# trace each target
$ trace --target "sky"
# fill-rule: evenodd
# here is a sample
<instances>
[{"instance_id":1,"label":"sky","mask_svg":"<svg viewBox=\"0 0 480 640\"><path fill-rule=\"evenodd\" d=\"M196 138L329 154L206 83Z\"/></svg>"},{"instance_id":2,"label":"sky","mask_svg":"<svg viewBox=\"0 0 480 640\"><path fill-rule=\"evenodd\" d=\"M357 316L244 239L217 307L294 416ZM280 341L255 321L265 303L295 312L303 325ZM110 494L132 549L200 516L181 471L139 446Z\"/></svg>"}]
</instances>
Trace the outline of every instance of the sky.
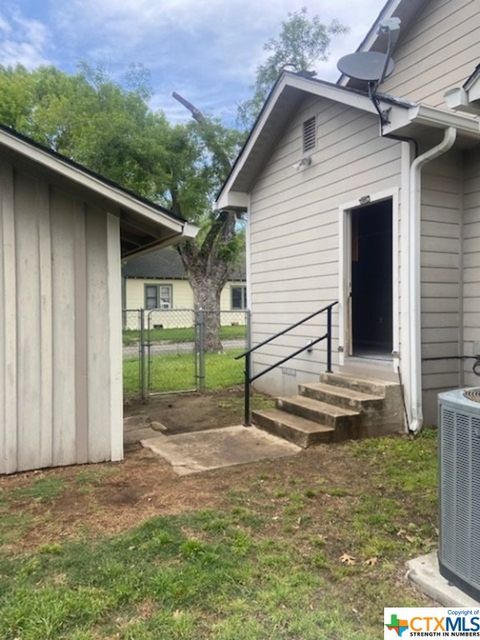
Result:
<instances>
[{"instance_id":1,"label":"sky","mask_svg":"<svg viewBox=\"0 0 480 640\"><path fill-rule=\"evenodd\" d=\"M74 73L82 61L103 67L120 83L131 65L141 65L148 70L153 94L149 103L152 109L161 109L172 122L187 120L190 114L170 96L173 90L177 91L206 113L219 117L227 124L234 125L238 105L250 96L256 69L268 55L263 48L265 42L279 33L282 21L287 19L288 13L307 6L309 16L318 15L325 24L335 18L350 29L348 33L336 37L330 46L329 61L318 63L316 70L318 78L334 81L338 78L336 63L339 57L356 49L384 5L385 0L80 0L2 0L0 7L0 65L21 64L31 69L50 63L69 73Z\"/></svg>"}]
</instances>

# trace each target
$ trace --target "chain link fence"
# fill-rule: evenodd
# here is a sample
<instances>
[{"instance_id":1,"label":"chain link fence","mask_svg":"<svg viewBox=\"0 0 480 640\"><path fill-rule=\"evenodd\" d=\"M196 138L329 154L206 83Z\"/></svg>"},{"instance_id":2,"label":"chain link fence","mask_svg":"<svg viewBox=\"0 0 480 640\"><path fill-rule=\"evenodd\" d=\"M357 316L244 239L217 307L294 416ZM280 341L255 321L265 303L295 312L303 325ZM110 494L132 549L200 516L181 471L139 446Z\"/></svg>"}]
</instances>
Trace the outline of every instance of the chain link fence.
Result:
<instances>
[{"instance_id":1,"label":"chain link fence","mask_svg":"<svg viewBox=\"0 0 480 640\"><path fill-rule=\"evenodd\" d=\"M234 358L246 349L249 342L249 312L245 310L223 311L212 313L187 309L171 309L127 310L123 311L124 399L141 398L145 401L154 394L194 391L210 391L232 387L243 383L243 362Z\"/></svg>"}]
</instances>

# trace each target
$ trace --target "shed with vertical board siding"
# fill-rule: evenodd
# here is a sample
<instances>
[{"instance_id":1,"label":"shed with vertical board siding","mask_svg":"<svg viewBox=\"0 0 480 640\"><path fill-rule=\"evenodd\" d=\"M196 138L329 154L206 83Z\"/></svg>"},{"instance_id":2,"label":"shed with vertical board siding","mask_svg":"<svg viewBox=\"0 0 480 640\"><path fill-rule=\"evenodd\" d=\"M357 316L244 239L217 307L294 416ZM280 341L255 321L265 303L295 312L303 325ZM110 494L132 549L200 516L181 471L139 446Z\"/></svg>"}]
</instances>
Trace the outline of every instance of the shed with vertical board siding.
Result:
<instances>
[{"instance_id":1,"label":"shed with vertical board siding","mask_svg":"<svg viewBox=\"0 0 480 640\"><path fill-rule=\"evenodd\" d=\"M123 459L121 304L121 257L167 245L195 233L195 229L182 219L7 128L0 127L0 474L59 465Z\"/></svg>"}]
</instances>

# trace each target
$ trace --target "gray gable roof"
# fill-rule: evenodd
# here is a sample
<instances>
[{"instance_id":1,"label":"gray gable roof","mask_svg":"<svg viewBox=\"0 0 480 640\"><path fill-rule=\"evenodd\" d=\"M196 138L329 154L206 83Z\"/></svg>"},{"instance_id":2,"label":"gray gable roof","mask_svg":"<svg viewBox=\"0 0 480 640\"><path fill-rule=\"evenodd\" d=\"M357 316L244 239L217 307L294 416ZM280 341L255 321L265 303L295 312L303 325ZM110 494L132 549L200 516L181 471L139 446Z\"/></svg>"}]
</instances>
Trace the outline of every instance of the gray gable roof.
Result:
<instances>
[{"instance_id":1,"label":"gray gable roof","mask_svg":"<svg viewBox=\"0 0 480 640\"><path fill-rule=\"evenodd\" d=\"M133 257L125 261L122 267L122 275L127 278L156 279L186 279L187 277L180 257L177 251L172 248L167 248L147 253L137 257ZM246 280L246 274L244 261L242 261L242 265L234 269L231 276L231 280Z\"/></svg>"}]
</instances>

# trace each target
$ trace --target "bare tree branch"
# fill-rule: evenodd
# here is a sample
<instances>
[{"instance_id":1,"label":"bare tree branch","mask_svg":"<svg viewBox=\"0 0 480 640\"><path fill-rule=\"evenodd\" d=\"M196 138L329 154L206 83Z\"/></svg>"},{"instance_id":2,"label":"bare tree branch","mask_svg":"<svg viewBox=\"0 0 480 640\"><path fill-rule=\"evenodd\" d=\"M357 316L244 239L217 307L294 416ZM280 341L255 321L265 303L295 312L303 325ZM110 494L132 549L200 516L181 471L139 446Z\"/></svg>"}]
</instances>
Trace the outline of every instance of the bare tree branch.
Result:
<instances>
[{"instance_id":1,"label":"bare tree branch","mask_svg":"<svg viewBox=\"0 0 480 640\"><path fill-rule=\"evenodd\" d=\"M178 101L192 113L192 117L200 124L206 124L206 119L202 112L186 99L179 94L175 91L173 91L172 96Z\"/></svg>"},{"instance_id":2,"label":"bare tree branch","mask_svg":"<svg viewBox=\"0 0 480 640\"><path fill-rule=\"evenodd\" d=\"M231 167L231 162L224 150L218 143L211 123L207 117L194 105L175 91L171 95L190 111L194 120L199 124L203 133L203 138L205 143L211 152L217 157L221 164L226 175L229 171Z\"/></svg>"}]
</instances>

